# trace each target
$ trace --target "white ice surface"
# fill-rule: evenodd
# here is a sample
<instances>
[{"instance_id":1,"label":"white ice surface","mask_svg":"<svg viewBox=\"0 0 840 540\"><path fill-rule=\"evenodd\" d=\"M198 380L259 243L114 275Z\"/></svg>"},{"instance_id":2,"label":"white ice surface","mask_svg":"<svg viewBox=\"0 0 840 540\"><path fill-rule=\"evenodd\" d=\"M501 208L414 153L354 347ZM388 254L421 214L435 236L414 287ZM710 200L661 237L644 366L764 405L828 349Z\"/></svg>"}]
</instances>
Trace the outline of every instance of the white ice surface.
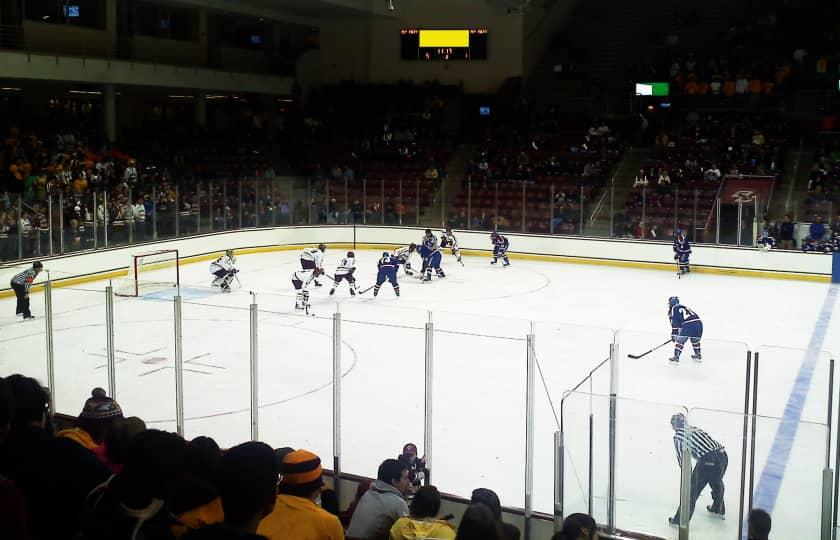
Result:
<instances>
[{"instance_id":1,"label":"white ice surface","mask_svg":"<svg viewBox=\"0 0 840 540\"><path fill-rule=\"evenodd\" d=\"M551 513L553 497L552 440L563 394L608 356L614 329L620 329L616 510L618 527L675 539L677 532L666 523L679 501L679 477L668 420L682 405L695 423L723 442L729 453L726 500L730 513L726 521L711 520L704 507L712 501L707 489L700 498L692 524L693 538L736 537L741 461L746 350L761 351L759 414L781 417L829 286L825 284L695 274L679 279L670 272L514 260L508 269L489 265L487 259L466 257L462 268L448 253L443 262L448 277L425 284L400 274L402 297L397 300L387 283L374 301L371 293L351 299L345 284L330 299L328 278L313 294L313 317L296 314L290 276L299 265L296 252L239 256L241 288L228 296L210 289L206 262L182 266L186 436L211 435L224 447L250 438L249 389L249 290L258 293L260 438L275 446L305 447L317 452L328 466L332 460L332 314L340 300L342 317L342 469L372 477L381 459L396 456L405 442L423 443L424 323L434 321L433 482L443 491L467 496L475 486L496 489L505 505L524 506L526 336L534 324L537 363L535 510ZM116 395L125 413L142 417L153 427L175 430L173 305L168 292L149 298L118 298L115 303ZM53 290L57 410L77 414L93 386L107 387L104 281ZM816 538L825 430L829 354L821 356L808 396L799 428L775 510L774 531L787 538ZM600 523L606 522L608 399L574 395L564 405L566 444L566 513L585 510L587 496L589 412L594 424L593 513ZM13 299L0 300L0 376L20 372L46 381L43 294L33 295L34 322L11 318ZM626 358L667 340L666 299L674 294L700 314L704 323L704 363L695 364L686 353L680 366L668 364L669 345L637 361ZM756 476L761 473L778 421L763 418L757 425ZM363 288L373 283L378 252L359 250L357 279ZM609 365L604 365L580 391L609 394ZM830 322L823 350L840 351L839 321ZM331 274L342 253L327 250L326 267ZM165 281L166 269L144 276Z\"/></svg>"}]
</instances>

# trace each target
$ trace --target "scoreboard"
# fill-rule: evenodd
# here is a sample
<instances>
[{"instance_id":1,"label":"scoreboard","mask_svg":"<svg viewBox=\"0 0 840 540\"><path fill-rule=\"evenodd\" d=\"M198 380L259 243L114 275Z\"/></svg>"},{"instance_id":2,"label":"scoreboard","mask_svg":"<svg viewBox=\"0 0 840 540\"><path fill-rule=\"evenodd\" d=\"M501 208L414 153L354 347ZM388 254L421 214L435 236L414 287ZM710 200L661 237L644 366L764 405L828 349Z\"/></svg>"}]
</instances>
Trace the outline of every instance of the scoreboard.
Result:
<instances>
[{"instance_id":1,"label":"scoreboard","mask_svg":"<svg viewBox=\"0 0 840 540\"><path fill-rule=\"evenodd\" d=\"M487 29L483 28L469 29L422 29L410 28L401 30L401 60L441 61L458 60L487 60Z\"/></svg>"}]
</instances>

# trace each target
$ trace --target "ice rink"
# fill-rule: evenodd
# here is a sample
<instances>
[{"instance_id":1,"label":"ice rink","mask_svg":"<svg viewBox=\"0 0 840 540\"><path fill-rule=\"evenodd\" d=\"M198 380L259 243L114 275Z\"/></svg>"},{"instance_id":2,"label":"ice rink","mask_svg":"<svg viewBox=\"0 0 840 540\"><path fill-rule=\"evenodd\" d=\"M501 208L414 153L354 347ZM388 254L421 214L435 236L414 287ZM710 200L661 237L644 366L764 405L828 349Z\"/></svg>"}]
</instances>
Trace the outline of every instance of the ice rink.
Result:
<instances>
[{"instance_id":1,"label":"ice rink","mask_svg":"<svg viewBox=\"0 0 840 540\"><path fill-rule=\"evenodd\" d=\"M426 284L400 273L402 297L397 299L387 283L375 300L371 292L353 299L343 283L333 298L328 296L330 281L313 292L313 317L295 312L290 276L299 266L297 250L237 256L242 287L227 296L211 288L207 261L181 266L185 376L186 436L211 435L224 447L249 439L249 291L255 292L259 311L260 435L268 444L312 449L329 465L332 454L332 315L338 308L342 316L342 466L346 472L374 477L380 460L397 455L405 442L416 442L423 453L425 322L434 322L434 370L432 479L441 491L468 496L474 487L496 489L505 505L524 506L526 335L534 333L539 370L536 381L535 511L553 512L552 438L559 427L562 397L608 356L614 337L619 345L619 390L617 436L616 520L618 527L674 539L677 532L666 523L679 503L679 473L668 419L679 410L727 447L726 502L730 512L725 521L711 519L704 507L712 501L706 489L691 524L694 538L737 538L747 350L760 353L755 463L756 501L772 501L775 537L816 539L819 529L820 482L825 453L830 351L840 351L840 320L831 317L837 292L827 284L694 273L681 279L669 272L590 265L514 260L508 269L489 265L489 258L465 257L463 268L448 253L443 260L447 277ZM118 298L115 303L116 396L126 414L140 416L153 427L175 430L173 291L136 298ZM76 415L93 386L107 387L104 281L53 289L57 411ZM609 363L578 390L562 403L566 451L565 491L566 512L584 511L591 495L595 519L606 523ZM33 294L34 322L13 318L13 298L0 299L0 376L20 372L46 382L43 294ZM703 363L692 362L687 348L680 366L669 365L670 345L638 360L627 359L627 354L642 352L670 338L666 299L674 294L701 316L704 324ZM372 285L379 251L357 251L359 286ZM593 478L591 494L588 486L590 414L594 428ZM327 249L325 268L331 274L345 250ZM146 275L142 279L167 279L165 269Z\"/></svg>"}]
</instances>

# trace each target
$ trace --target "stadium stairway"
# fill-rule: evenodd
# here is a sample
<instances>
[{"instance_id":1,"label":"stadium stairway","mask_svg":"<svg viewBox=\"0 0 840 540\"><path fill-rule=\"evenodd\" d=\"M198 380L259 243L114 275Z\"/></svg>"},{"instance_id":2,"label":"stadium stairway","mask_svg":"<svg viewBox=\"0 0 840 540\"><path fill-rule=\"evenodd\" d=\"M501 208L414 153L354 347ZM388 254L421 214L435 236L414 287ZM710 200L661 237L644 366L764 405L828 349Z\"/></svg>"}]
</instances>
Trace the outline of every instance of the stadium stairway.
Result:
<instances>
[{"instance_id":1,"label":"stadium stairway","mask_svg":"<svg viewBox=\"0 0 840 540\"><path fill-rule=\"evenodd\" d=\"M652 149L645 147L632 147L625 151L623 158L616 166L612 179L608 180L601 197L588 211L585 223L584 236L605 237L610 236L610 229L611 207L610 200L611 186L615 186L612 204L613 214L624 209L635 178L635 173L649 161Z\"/></svg>"},{"instance_id":2,"label":"stadium stairway","mask_svg":"<svg viewBox=\"0 0 840 540\"><path fill-rule=\"evenodd\" d=\"M437 227L447 223L458 194L463 188L468 161L475 155L476 149L474 145L463 144L456 147L445 167L446 173L443 180L439 183L437 191L433 194L431 204L421 211L421 224Z\"/></svg>"}]
</instances>

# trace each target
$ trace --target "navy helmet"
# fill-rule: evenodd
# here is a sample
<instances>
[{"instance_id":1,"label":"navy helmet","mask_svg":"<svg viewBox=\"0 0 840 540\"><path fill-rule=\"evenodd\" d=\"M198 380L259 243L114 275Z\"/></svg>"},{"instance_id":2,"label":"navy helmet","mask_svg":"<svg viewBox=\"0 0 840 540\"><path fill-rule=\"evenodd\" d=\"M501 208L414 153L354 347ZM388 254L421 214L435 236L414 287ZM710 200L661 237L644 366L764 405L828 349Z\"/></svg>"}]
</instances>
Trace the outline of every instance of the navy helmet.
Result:
<instances>
[{"instance_id":1,"label":"navy helmet","mask_svg":"<svg viewBox=\"0 0 840 540\"><path fill-rule=\"evenodd\" d=\"M680 302L678 297L676 296L673 296L669 297L668 302L669 307L673 307L679 304Z\"/></svg>"}]
</instances>

